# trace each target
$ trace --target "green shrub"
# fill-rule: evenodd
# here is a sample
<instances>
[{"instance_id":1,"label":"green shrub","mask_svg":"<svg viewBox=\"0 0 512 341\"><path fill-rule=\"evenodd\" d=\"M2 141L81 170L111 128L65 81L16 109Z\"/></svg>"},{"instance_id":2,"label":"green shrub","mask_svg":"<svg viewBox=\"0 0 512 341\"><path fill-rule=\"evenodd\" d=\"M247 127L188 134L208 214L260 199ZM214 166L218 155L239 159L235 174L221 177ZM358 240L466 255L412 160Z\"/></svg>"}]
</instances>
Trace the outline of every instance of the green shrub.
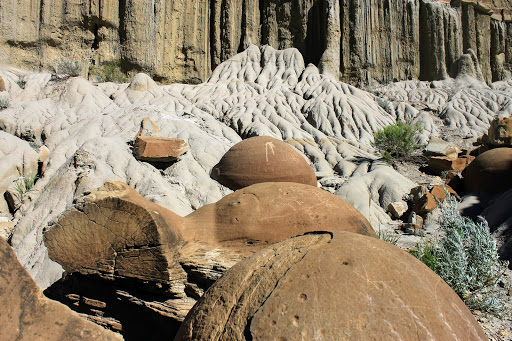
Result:
<instances>
[{"instance_id":1,"label":"green shrub","mask_svg":"<svg viewBox=\"0 0 512 341\"><path fill-rule=\"evenodd\" d=\"M16 189L19 195L21 196L27 192L31 189L32 189L39 175L35 174L30 174L27 176L22 177L22 181L18 181L16 184Z\"/></svg>"},{"instance_id":2,"label":"green shrub","mask_svg":"<svg viewBox=\"0 0 512 341\"><path fill-rule=\"evenodd\" d=\"M21 89L25 89L26 82L23 78L19 78L16 83L19 87Z\"/></svg>"},{"instance_id":3,"label":"green shrub","mask_svg":"<svg viewBox=\"0 0 512 341\"><path fill-rule=\"evenodd\" d=\"M477 223L466 217L461 216L457 209L455 200L448 196L440 206L442 211L440 220L441 236L437 247L428 242L418 247L415 256L422 261L440 276L464 301L469 308L498 315L502 312L502 306L497 285L506 270L508 262L500 261L497 251L496 242L491 235L486 220L480 217Z\"/></svg>"},{"instance_id":4,"label":"green shrub","mask_svg":"<svg viewBox=\"0 0 512 341\"><path fill-rule=\"evenodd\" d=\"M376 131L374 135L374 146L381 154L386 161L391 164L394 159L403 159L409 156L414 151L420 147L415 141L423 129L421 125L415 125L408 121L400 121L395 124L387 126L384 129Z\"/></svg>"},{"instance_id":5,"label":"green shrub","mask_svg":"<svg viewBox=\"0 0 512 341\"><path fill-rule=\"evenodd\" d=\"M55 73L58 75L63 75L69 77L74 77L79 76L82 70L83 66L81 62L77 60L73 60L65 58L61 58L57 63L55 67Z\"/></svg>"},{"instance_id":6,"label":"green shrub","mask_svg":"<svg viewBox=\"0 0 512 341\"><path fill-rule=\"evenodd\" d=\"M89 77L96 81L101 82L108 82L125 83L129 81L125 74L121 71L121 64L119 60L117 61L108 62L100 66L91 66L89 70Z\"/></svg>"},{"instance_id":7,"label":"green shrub","mask_svg":"<svg viewBox=\"0 0 512 341\"><path fill-rule=\"evenodd\" d=\"M10 102L9 99L5 98L0 98L0 109L5 109L9 107L10 106Z\"/></svg>"}]
</instances>

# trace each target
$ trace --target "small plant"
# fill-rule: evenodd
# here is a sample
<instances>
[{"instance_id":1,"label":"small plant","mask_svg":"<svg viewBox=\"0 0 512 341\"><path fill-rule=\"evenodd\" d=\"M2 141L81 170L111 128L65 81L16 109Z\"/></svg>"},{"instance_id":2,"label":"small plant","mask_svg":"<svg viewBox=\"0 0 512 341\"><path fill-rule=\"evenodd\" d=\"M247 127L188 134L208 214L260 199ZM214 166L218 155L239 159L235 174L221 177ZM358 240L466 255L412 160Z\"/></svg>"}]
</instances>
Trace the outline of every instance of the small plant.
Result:
<instances>
[{"instance_id":1,"label":"small plant","mask_svg":"<svg viewBox=\"0 0 512 341\"><path fill-rule=\"evenodd\" d=\"M26 81L25 82L24 78L19 78L16 83L19 87L21 89L25 89Z\"/></svg>"},{"instance_id":2,"label":"small plant","mask_svg":"<svg viewBox=\"0 0 512 341\"><path fill-rule=\"evenodd\" d=\"M16 185L16 189L19 195L21 196L32 189L39 175L35 174L30 174L27 176L22 177L22 180L17 182Z\"/></svg>"},{"instance_id":3,"label":"small plant","mask_svg":"<svg viewBox=\"0 0 512 341\"><path fill-rule=\"evenodd\" d=\"M56 64L55 69L55 73L58 75L64 75L68 77L74 77L79 76L83 66L81 62L77 60L72 60L65 58L63 58Z\"/></svg>"},{"instance_id":4,"label":"small plant","mask_svg":"<svg viewBox=\"0 0 512 341\"><path fill-rule=\"evenodd\" d=\"M413 124L409 121L400 121L395 124L387 126L384 129L376 131L374 137L374 146L381 154L386 161L390 164L392 163L394 159L403 159L409 156L414 151L420 147L420 145L416 144L416 139L423 129L421 125L417 124Z\"/></svg>"},{"instance_id":5,"label":"small plant","mask_svg":"<svg viewBox=\"0 0 512 341\"><path fill-rule=\"evenodd\" d=\"M100 66L91 66L89 70L89 78L93 78L95 80L99 82L107 82L124 83L128 82L128 79L121 69L121 64L120 59L115 61L108 62Z\"/></svg>"},{"instance_id":6,"label":"small plant","mask_svg":"<svg viewBox=\"0 0 512 341\"><path fill-rule=\"evenodd\" d=\"M457 209L455 200L448 195L444 202L439 204L441 208L441 217L439 222L441 229L442 235L437 246L427 243L419 246L414 255L422 261L440 276L464 301L469 308L497 315L501 314L502 308L497 285L506 270L508 263L499 260L496 243L490 233L486 220L480 217L477 223L466 217L461 216Z\"/></svg>"},{"instance_id":7,"label":"small plant","mask_svg":"<svg viewBox=\"0 0 512 341\"><path fill-rule=\"evenodd\" d=\"M10 106L10 102L9 99L5 98L0 98L0 109L5 109L9 107Z\"/></svg>"},{"instance_id":8,"label":"small plant","mask_svg":"<svg viewBox=\"0 0 512 341\"><path fill-rule=\"evenodd\" d=\"M401 236L391 232L387 231L382 231L379 226L379 230L377 234L377 235L379 239L389 243L393 245L397 245L398 241L399 241Z\"/></svg>"}]
</instances>

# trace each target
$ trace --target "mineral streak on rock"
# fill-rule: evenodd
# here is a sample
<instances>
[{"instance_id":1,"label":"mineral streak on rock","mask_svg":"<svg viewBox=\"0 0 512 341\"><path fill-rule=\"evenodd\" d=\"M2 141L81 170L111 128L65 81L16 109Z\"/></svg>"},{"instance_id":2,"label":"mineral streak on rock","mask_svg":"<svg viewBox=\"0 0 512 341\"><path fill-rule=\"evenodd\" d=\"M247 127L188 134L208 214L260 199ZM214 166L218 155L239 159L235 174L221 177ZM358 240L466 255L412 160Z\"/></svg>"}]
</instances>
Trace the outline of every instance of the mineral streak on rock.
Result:
<instances>
[{"instance_id":1,"label":"mineral streak on rock","mask_svg":"<svg viewBox=\"0 0 512 341\"><path fill-rule=\"evenodd\" d=\"M349 82L367 84L374 80L381 82L421 78L427 80L443 79L454 72L454 63L470 47L477 53L485 81L502 79L510 69L511 51L504 46L511 46L511 14L512 4L510 0L479 1L415 0L371 0L362 2L358 0L240 1L225 0L171 1L56 1L46 2L28 0L9 2L1 7L0 16L12 20L3 20L0 41L1 61L29 68L40 67L51 70L63 59L83 61L83 76L86 76L89 58L97 65L107 62L120 60L122 68L126 71L151 73L156 79L166 82L201 83L215 67L252 44L261 45L267 44L280 49L295 47L305 56L306 63L314 63L324 72ZM495 40L501 41L499 45L490 44Z\"/></svg>"},{"instance_id":2,"label":"mineral streak on rock","mask_svg":"<svg viewBox=\"0 0 512 341\"><path fill-rule=\"evenodd\" d=\"M268 136L260 136L247 139L235 145L225 154L217 165L212 169L212 177L224 185L234 190L249 186L257 183L268 182L294 182L317 186L316 176L313 169L299 153L287 143Z\"/></svg>"}]
</instances>

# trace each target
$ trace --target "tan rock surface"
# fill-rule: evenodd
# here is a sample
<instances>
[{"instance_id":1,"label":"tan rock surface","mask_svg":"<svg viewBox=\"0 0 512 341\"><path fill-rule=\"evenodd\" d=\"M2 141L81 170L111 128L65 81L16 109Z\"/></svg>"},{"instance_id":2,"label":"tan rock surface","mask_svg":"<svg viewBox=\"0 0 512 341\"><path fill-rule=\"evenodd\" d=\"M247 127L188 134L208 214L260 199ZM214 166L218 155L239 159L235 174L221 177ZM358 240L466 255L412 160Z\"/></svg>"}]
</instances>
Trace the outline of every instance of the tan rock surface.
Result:
<instances>
[{"instance_id":1,"label":"tan rock surface","mask_svg":"<svg viewBox=\"0 0 512 341\"><path fill-rule=\"evenodd\" d=\"M420 75L427 80L447 78L457 58L470 47L475 51L480 62L482 78L489 82L493 77L503 77L510 59L510 51L491 48L491 40L502 37L503 45L510 46L510 36L499 34L507 24L503 20L501 9L510 10L510 2L489 3L480 1L455 2L414 0L406 2L393 0L389 4L376 0L361 3L357 0L332 0L320 1L304 0L293 2L224 1L208 0L193 1L125 2L94 2L79 0L71 4L62 0L42 3L34 0L11 2L2 7L1 16L14 19L2 22L1 47L2 61L27 68L42 66L46 69L53 69L63 59L82 62L82 76L86 75L90 58L97 64L121 60L123 70L134 72L145 71L166 82L201 83L215 67L251 44L268 45L281 49L295 47L304 55L307 63L315 63L324 72L354 83L368 83L374 80L385 83L397 80L417 79ZM498 22L499 29L491 22Z\"/></svg>"},{"instance_id":2,"label":"tan rock surface","mask_svg":"<svg viewBox=\"0 0 512 341\"><path fill-rule=\"evenodd\" d=\"M463 302L445 282L418 260L395 246L376 239L347 232L340 231L331 233L314 233L289 239L264 249L234 267L215 283L190 311L175 340L226 340L305 339L311 340L318 337L331 340L351 340L390 339L415 340L431 339L470 340L486 340L485 334Z\"/></svg>"},{"instance_id":3,"label":"tan rock surface","mask_svg":"<svg viewBox=\"0 0 512 341\"><path fill-rule=\"evenodd\" d=\"M123 340L120 335L106 330L99 326L80 317L75 313L60 303L51 300L45 297L37 285L18 261L16 256L6 241L0 238L0 303L1 307L0 320L0 339L6 341L10 340L31 341L36 340L45 341L60 340L64 341Z\"/></svg>"},{"instance_id":4,"label":"tan rock surface","mask_svg":"<svg viewBox=\"0 0 512 341\"><path fill-rule=\"evenodd\" d=\"M187 225L184 235L187 240L189 235L198 236L204 240L220 241L227 240L247 240L258 245L275 243L289 237L320 229L343 230L375 237L375 232L363 215L350 205L338 197L328 192L318 188L302 184L279 182L277 183L264 183L253 185L237 191L225 197L216 203L204 206L186 217Z\"/></svg>"},{"instance_id":5,"label":"tan rock surface","mask_svg":"<svg viewBox=\"0 0 512 341\"><path fill-rule=\"evenodd\" d=\"M481 154L468 166L463 174L464 178L464 183L466 192L480 192L497 193L504 192L512 187L512 148L503 147L492 149Z\"/></svg>"},{"instance_id":6,"label":"tan rock surface","mask_svg":"<svg viewBox=\"0 0 512 341\"><path fill-rule=\"evenodd\" d=\"M234 190L246 187L255 184L265 182L293 182L306 184L317 187L316 175L313 169L300 154L289 145L284 142L268 136L261 136L247 139L233 146L222 158L212 171L212 177L224 185Z\"/></svg>"},{"instance_id":7,"label":"tan rock surface","mask_svg":"<svg viewBox=\"0 0 512 341\"><path fill-rule=\"evenodd\" d=\"M175 250L182 243L180 233L183 223L181 217L162 207L148 201L126 184L119 182L107 182L104 186L92 192L86 197L81 205L65 213L59 220L57 224L46 232L44 236L50 258L59 262L66 271L96 274L109 278L126 277L152 281L169 285L176 278L169 271L176 267Z\"/></svg>"},{"instance_id":8,"label":"tan rock surface","mask_svg":"<svg viewBox=\"0 0 512 341\"><path fill-rule=\"evenodd\" d=\"M488 133L488 141L491 145L503 147L512 147L512 117L506 118L497 118L492 121Z\"/></svg>"},{"instance_id":9,"label":"tan rock surface","mask_svg":"<svg viewBox=\"0 0 512 341\"><path fill-rule=\"evenodd\" d=\"M134 151L136 158L142 161L155 162L169 162L177 160L182 155L189 150L188 144L182 139L147 136L138 136L135 141L134 146Z\"/></svg>"},{"instance_id":10,"label":"tan rock surface","mask_svg":"<svg viewBox=\"0 0 512 341\"><path fill-rule=\"evenodd\" d=\"M447 157L439 156L435 156L428 159L428 166L431 170L437 174L441 174L443 172L452 171L457 173L462 172L465 168L468 161L468 158Z\"/></svg>"}]
</instances>

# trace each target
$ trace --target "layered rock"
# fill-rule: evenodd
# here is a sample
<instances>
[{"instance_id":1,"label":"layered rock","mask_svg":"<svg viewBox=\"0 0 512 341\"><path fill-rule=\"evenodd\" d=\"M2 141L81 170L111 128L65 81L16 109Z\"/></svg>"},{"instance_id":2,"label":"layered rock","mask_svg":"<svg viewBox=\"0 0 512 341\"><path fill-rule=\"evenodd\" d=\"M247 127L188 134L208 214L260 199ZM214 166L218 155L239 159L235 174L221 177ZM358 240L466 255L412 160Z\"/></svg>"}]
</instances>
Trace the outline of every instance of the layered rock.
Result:
<instances>
[{"instance_id":1,"label":"layered rock","mask_svg":"<svg viewBox=\"0 0 512 341\"><path fill-rule=\"evenodd\" d=\"M510 70L510 25L512 5L507 1L455 1L415 0L411 1L305 0L292 2L260 1L251 0L240 2L224 0L178 1L151 1L147 2L123 1L119 3L80 1L72 3L57 1L49 3L32 0L26 2L10 2L1 8L2 17L14 19L2 22L1 50L4 62L26 67L58 68L63 59L82 62L82 74L86 76L90 58L97 65L106 62L120 60L124 70L133 72L146 71L161 81L196 83L204 81L215 67L252 44L262 45L266 44L280 49L295 47L304 55L307 63L314 63L323 71L348 82L367 84L375 81L384 82L419 78L429 80L442 79L454 74L458 59L470 48L475 52L481 67L480 76L486 81L503 79Z\"/></svg>"},{"instance_id":2,"label":"layered rock","mask_svg":"<svg viewBox=\"0 0 512 341\"><path fill-rule=\"evenodd\" d=\"M121 336L83 319L61 303L53 301L44 296L41 290L18 261L16 256L6 241L0 238L0 303L2 307L2 314L0 314L0 340L42 340L46 341L69 340L75 341L84 340L124 340Z\"/></svg>"},{"instance_id":3,"label":"layered rock","mask_svg":"<svg viewBox=\"0 0 512 341\"><path fill-rule=\"evenodd\" d=\"M318 185L314 171L302 156L288 144L284 142L268 136L260 136L247 139L233 146L222 158L212 171L212 177L231 189L235 190L255 184L265 182L291 182L302 183L314 186Z\"/></svg>"},{"instance_id":4,"label":"layered rock","mask_svg":"<svg viewBox=\"0 0 512 341\"><path fill-rule=\"evenodd\" d=\"M443 280L418 260L392 245L376 239L347 232L319 232L289 239L264 249L234 267L215 283L190 311L175 340L260 340L272 337L284 339L313 339L318 337L328 339L396 339L421 340L425 338L461 340L486 340L485 334L461 299Z\"/></svg>"},{"instance_id":5,"label":"layered rock","mask_svg":"<svg viewBox=\"0 0 512 341\"><path fill-rule=\"evenodd\" d=\"M299 234L315 231L320 227L353 232L375 237L375 233L366 219L356 210L341 199L316 187L294 183L264 183L251 186L233 193L214 204L207 205L183 218L164 208L146 200L126 184L119 182L108 182L102 187L93 191L60 217L56 224L48 229L44 236L49 256L66 270L67 276L46 290L47 295L67 304L72 308L87 314L89 319L133 337L141 335L138 326L148 323L154 326L150 335L173 335L173 325L182 320L195 302L213 282L237 262L268 245ZM129 315L123 311L133 311Z\"/></svg>"}]
</instances>

